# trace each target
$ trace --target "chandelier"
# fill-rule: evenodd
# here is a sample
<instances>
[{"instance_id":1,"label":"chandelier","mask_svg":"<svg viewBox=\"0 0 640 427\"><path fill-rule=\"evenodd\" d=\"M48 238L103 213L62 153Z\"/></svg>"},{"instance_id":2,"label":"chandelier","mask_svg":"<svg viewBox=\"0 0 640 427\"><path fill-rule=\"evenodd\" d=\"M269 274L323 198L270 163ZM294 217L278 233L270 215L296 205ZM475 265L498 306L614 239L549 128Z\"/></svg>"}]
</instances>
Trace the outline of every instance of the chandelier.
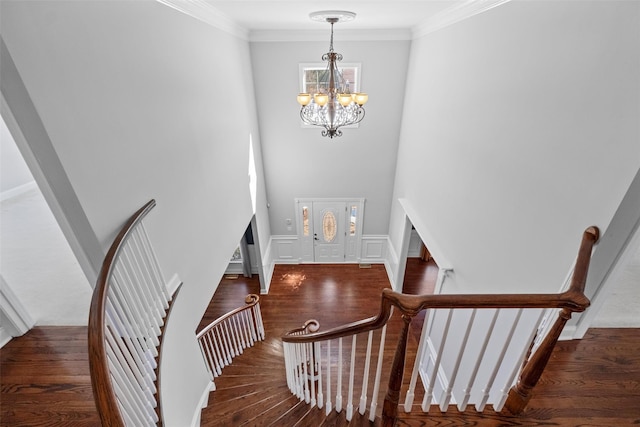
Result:
<instances>
[{"instance_id":1,"label":"chandelier","mask_svg":"<svg viewBox=\"0 0 640 427\"><path fill-rule=\"evenodd\" d=\"M331 138L342 136L341 127L359 123L366 116L363 106L367 101L369 96L365 93L350 93L349 82L345 81L342 74L338 68L337 62L342 60L342 55L333 51L333 27L335 23L355 19L355 13L343 11L323 11L310 14L310 19L326 21L331 25L331 34L329 51L322 56L322 60L328 62L326 70L320 76L317 93L299 93L296 99L301 106L300 116L304 124L323 127L322 135Z\"/></svg>"}]
</instances>

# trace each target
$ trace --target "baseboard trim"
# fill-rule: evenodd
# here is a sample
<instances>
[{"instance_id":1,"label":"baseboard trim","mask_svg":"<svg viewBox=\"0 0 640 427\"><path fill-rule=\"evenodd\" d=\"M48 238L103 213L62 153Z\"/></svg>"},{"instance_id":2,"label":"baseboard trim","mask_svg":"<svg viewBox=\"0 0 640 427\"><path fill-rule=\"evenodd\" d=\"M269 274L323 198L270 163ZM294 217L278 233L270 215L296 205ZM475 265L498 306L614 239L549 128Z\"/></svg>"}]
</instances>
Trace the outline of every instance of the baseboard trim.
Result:
<instances>
[{"instance_id":1,"label":"baseboard trim","mask_svg":"<svg viewBox=\"0 0 640 427\"><path fill-rule=\"evenodd\" d=\"M4 331L11 336L21 336L30 330L36 323L0 273L0 311L3 316L3 320L6 320Z\"/></svg>"},{"instance_id":2,"label":"baseboard trim","mask_svg":"<svg viewBox=\"0 0 640 427\"><path fill-rule=\"evenodd\" d=\"M9 190L3 191L0 195L0 203L23 194L37 187L36 180L29 182L13 188Z\"/></svg>"},{"instance_id":3,"label":"baseboard trim","mask_svg":"<svg viewBox=\"0 0 640 427\"><path fill-rule=\"evenodd\" d=\"M0 348L4 347L12 338L12 337L4 327L0 326Z\"/></svg>"},{"instance_id":4,"label":"baseboard trim","mask_svg":"<svg viewBox=\"0 0 640 427\"><path fill-rule=\"evenodd\" d=\"M574 325L565 325L558 339L558 341L567 341L571 340L576 339L575 335L578 328Z\"/></svg>"},{"instance_id":5,"label":"baseboard trim","mask_svg":"<svg viewBox=\"0 0 640 427\"><path fill-rule=\"evenodd\" d=\"M192 420L191 427L199 427L201 423L201 413L202 409L207 407L210 394L211 391L215 390L215 385L213 381L209 381L203 391Z\"/></svg>"}]
</instances>

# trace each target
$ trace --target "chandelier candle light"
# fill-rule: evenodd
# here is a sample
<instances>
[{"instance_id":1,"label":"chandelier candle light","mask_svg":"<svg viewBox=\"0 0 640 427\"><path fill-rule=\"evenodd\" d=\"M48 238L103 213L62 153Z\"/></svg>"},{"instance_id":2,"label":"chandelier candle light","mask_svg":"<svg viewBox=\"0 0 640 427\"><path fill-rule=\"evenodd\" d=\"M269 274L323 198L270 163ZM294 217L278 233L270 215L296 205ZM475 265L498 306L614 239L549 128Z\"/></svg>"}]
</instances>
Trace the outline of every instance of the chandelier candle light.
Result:
<instances>
[{"instance_id":1,"label":"chandelier candle light","mask_svg":"<svg viewBox=\"0 0 640 427\"><path fill-rule=\"evenodd\" d=\"M365 93L350 93L349 83L345 81L336 63L342 60L342 55L333 51L333 27L335 23L353 20L356 13L344 11L323 11L310 14L312 20L329 22L331 26L331 35L329 51L321 57L323 61L328 61L327 68L319 79L327 85L318 89L319 93L299 93L296 99L301 106L300 117L305 124L324 127L321 135L332 138L342 136L341 127L359 123L366 116L363 106L367 101L369 96Z\"/></svg>"}]
</instances>

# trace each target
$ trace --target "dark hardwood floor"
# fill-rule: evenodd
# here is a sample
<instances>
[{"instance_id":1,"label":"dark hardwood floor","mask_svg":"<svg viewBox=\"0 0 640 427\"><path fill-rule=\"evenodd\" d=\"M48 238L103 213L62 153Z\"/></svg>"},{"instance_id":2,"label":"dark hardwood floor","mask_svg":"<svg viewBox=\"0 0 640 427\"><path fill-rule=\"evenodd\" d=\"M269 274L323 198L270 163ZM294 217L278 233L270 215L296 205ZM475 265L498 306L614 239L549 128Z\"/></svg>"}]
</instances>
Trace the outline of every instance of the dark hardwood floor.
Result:
<instances>
[{"instance_id":1,"label":"dark hardwood floor","mask_svg":"<svg viewBox=\"0 0 640 427\"><path fill-rule=\"evenodd\" d=\"M87 347L87 327L41 327L34 328L24 335L13 339L0 350L0 426L99 426L100 424L93 398L89 369Z\"/></svg>"},{"instance_id":2,"label":"dark hardwood floor","mask_svg":"<svg viewBox=\"0 0 640 427\"><path fill-rule=\"evenodd\" d=\"M289 420L296 417L300 426L317 426L314 416L289 393L284 379L280 337L286 330L300 325L309 318L318 318L323 329L373 315L378 311L380 290L389 285L384 267L377 264L363 270L356 265L278 265L275 270L269 295L260 297L267 338L235 359L216 381L218 388L210 397L209 407L203 411L202 426L268 425L294 426ZM433 408L429 414L402 414L399 426L621 426L640 425L640 329L592 329L583 340L559 343L528 407L523 415L517 417L488 411L479 415L471 409L459 414L455 409L444 414ZM99 426L92 396L87 359L86 327L36 327L24 336L13 340L0 351L0 426ZM202 323L242 304L245 294L259 292L258 278L247 279L241 277L234 280L223 279ZM405 292L421 293L410 288L428 289L428 280L406 284ZM273 411L271 420L259 419L258 415L265 410ZM335 415L321 425L343 425ZM410 345L416 345L417 331L413 331ZM349 425L370 425L365 422L355 420ZM408 266L406 279L411 281L409 271L415 266ZM416 275L428 276L426 270Z\"/></svg>"},{"instance_id":3,"label":"dark hardwood floor","mask_svg":"<svg viewBox=\"0 0 640 427\"><path fill-rule=\"evenodd\" d=\"M211 395L209 408L203 411L202 426L229 425L295 425L292 419L302 417L301 426L344 425L335 417L328 421L313 411L309 414L305 404L288 394L283 380L284 374L279 336L290 328L300 325L310 318L316 318L323 329L374 315L378 311L380 290L389 286L384 268L375 265L370 269L359 269L357 265L337 266L305 266L284 265L276 267L269 294L260 298L267 335L266 340L238 359L239 366L230 365L217 380L218 390ZM410 414L400 413L399 426L619 426L640 424L640 329L592 329L583 340L559 343L528 407L521 416L513 416L507 413L495 413L491 408L479 414L473 408L461 413L454 409L443 415L436 406L427 415L418 410ZM405 277L404 293L431 293L437 274L437 268L434 263L411 259ZM209 309L214 312L218 304L231 298L241 301L243 295L238 292L246 278L220 285ZM422 323L417 319L412 323L408 352L415 353ZM265 410L265 405L282 414L280 418L255 419L257 413ZM275 402L264 397L270 387L281 397ZM256 352L265 355L258 362L250 359ZM370 425L355 419L350 425ZM397 335L392 334L388 342L396 343ZM254 406L248 396L261 403Z\"/></svg>"}]
</instances>

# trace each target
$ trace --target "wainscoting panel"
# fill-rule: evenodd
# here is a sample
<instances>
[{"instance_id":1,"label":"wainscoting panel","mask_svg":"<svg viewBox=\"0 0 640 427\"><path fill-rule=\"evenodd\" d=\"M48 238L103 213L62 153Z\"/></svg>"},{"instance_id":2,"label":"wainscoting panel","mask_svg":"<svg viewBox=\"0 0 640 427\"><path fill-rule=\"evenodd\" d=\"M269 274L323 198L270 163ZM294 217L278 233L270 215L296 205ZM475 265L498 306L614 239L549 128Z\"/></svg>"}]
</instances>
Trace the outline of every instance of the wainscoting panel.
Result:
<instances>
[{"instance_id":1,"label":"wainscoting panel","mask_svg":"<svg viewBox=\"0 0 640 427\"><path fill-rule=\"evenodd\" d=\"M388 235L371 235L369 236L363 236L362 241L361 262L374 263L384 263L387 257L388 239Z\"/></svg>"},{"instance_id":2,"label":"wainscoting panel","mask_svg":"<svg viewBox=\"0 0 640 427\"><path fill-rule=\"evenodd\" d=\"M269 260L275 264L292 263L300 263L302 258L300 252L299 244L297 236L280 235L271 237L268 252L270 258ZM387 235L371 235L362 237L361 258L355 261L365 263L386 263L388 255L389 240Z\"/></svg>"},{"instance_id":3,"label":"wainscoting panel","mask_svg":"<svg viewBox=\"0 0 640 427\"><path fill-rule=\"evenodd\" d=\"M273 261L275 264L294 263L300 263L300 251L297 236L271 236L271 253L273 256Z\"/></svg>"}]
</instances>

